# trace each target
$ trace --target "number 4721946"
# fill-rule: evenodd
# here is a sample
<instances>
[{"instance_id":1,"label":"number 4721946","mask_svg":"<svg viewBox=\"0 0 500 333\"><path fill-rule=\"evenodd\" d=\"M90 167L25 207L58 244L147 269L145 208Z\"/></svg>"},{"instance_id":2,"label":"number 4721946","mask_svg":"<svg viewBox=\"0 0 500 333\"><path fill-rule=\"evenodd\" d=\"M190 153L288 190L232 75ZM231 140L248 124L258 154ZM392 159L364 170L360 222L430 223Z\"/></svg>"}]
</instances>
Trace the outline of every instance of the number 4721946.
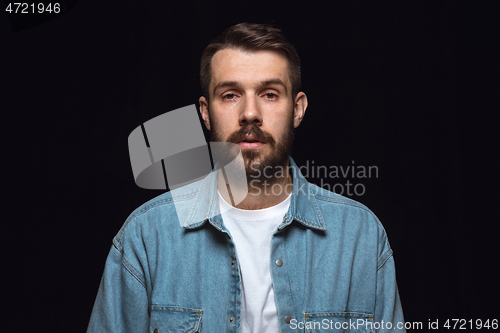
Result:
<instances>
[{"instance_id":1,"label":"number 4721946","mask_svg":"<svg viewBox=\"0 0 500 333\"><path fill-rule=\"evenodd\" d=\"M448 319L443 326L448 329L498 329L498 319L491 319L493 320L488 319L484 321L480 319L473 320L473 319L468 320L464 319Z\"/></svg>"},{"instance_id":2,"label":"number 4721946","mask_svg":"<svg viewBox=\"0 0 500 333\"><path fill-rule=\"evenodd\" d=\"M15 3L9 2L5 10L7 12L10 14L15 14L46 13L60 13L61 9L60 3L50 3L46 4L42 3Z\"/></svg>"}]
</instances>

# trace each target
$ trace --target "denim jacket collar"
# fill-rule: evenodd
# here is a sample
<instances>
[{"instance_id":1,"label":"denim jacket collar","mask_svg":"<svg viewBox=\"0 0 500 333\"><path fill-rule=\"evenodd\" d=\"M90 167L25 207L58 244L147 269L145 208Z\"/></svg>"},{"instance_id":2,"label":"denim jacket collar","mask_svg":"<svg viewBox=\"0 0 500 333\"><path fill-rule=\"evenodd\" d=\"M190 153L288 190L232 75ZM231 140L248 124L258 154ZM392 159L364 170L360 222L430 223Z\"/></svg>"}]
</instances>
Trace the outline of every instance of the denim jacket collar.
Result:
<instances>
[{"instance_id":1,"label":"denim jacket collar","mask_svg":"<svg viewBox=\"0 0 500 333\"><path fill-rule=\"evenodd\" d=\"M200 227L207 221L220 231L225 230L220 213L218 201L217 186L217 172L212 172L206 178L201 181L179 189L188 192L181 196L186 199L186 203L182 209L190 210L185 212L187 219L183 225L187 229L194 229ZM283 221L277 228L281 230L292 223L294 219L307 227L320 230L326 230L324 219L316 201L316 192L308 181L303 176L292 158L290 156L290 163L293 174L293 186L290 205L289 209L285 216Z\"/></svg>"}]
</instances>

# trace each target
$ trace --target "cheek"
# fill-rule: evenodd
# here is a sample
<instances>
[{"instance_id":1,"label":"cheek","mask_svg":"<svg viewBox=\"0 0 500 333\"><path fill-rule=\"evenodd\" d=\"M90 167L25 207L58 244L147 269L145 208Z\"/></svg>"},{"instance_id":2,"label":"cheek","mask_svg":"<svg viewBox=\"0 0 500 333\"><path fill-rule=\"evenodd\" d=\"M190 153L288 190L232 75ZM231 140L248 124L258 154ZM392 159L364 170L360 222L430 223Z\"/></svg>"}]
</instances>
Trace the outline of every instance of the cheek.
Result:
<instances>
[{"instance_id":1,"label":"cheek","mask_svg":"<svg viewBox=\"0 0 500 333\"><path fill-rule=\"evenodd\" d=\"M292 116L288 113L286 113L281 116L274 121L274 127L276 130L277 134L281 135L282 136L285 132L289 131L290 128L294 126L294 120Z\"/></svg>"},{"instance_id":2,"label":"cheek","mask_svg":"<svg viewBox=\"0 0 500 333\"><path fill-rule=\"evenodd\" d=\"M216 114L218 115L213 115L210 117L211 125L211 130L216 133L217 133L217 135L220 139L224 139L228 137L233 131L238 130L238 128L233 128L234 126L234 120L233 120L228 116L224 114Z\"/></svg>"},{"instance_id":3,"label":"cheek","mask_svg":"<svg viewBox=\"0 0 500 333\"><path fill-rule=\"evenodd\" d=\"M209 115L212 120L212 123L221 124L230 124L232 120L231 118L235 118L234 117L235 112L230 112L230 110L227 110L217 105L214 105L213 108L209 108Z\"/></svg>"},{"instance_id":4,"label":"cheek","mask_svg":"<svg viewBox=\"0 0 500 333\"><path fill-rule=\"evenodd\" d=\"M229 125L230 124L232 125L235 120L234 118L234 114L232 117L231 113L219 113L216 117L218 123L221 124L225 124Z\"/></svg>"}]
</instances>

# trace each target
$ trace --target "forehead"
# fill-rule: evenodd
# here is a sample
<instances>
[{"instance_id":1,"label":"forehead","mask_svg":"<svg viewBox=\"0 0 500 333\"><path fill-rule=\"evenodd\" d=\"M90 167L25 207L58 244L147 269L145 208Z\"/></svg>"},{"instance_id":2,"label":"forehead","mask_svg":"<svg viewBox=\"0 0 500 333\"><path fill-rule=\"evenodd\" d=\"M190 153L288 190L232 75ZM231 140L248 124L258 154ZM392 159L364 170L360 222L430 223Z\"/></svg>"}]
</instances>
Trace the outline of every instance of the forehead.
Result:
<instances>
[{"instance_id":1,"label":"forehead","mask_svg":"<svg viewBox=\"0 0 500 333\"><path fill-rule=\"evenodd\" d=\"M210 86L213 87L218 83L224 81L235 81L244 84L249 84L272 79L281 79L289 88L291 85L289 75L289 66L287 58L277 51L265 50L253 52L231 49L223 49L215 53L211 61L211 71L212 77Z\"/></svg>"}]
</instances>

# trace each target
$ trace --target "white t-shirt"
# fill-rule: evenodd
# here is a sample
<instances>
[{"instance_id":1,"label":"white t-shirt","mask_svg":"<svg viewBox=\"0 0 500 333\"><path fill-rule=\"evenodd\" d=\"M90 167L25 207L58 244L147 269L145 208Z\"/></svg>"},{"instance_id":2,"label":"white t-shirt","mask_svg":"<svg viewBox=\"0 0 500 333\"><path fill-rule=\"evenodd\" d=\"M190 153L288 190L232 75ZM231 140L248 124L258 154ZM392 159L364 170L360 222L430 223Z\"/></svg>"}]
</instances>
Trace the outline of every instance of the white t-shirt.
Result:
<instances>
[{"instance_id":1,"label":"white t-shirt","mask_svg":"<svg viewBox=\"0 0 500 333\"><path fill-rule=\"evenodd\" d=\"M280 328L270 271L270 265L271 239L277 227L281 224L290 204L290 195L282 202L272 207L258 210L245 210L236 208L227 203L219 193L220 210L225 225L233 239L239 261L242 281L242 294L241 333L253 333L264 332L269 333L280 332Z\"/></svg>"}]
</instances>

